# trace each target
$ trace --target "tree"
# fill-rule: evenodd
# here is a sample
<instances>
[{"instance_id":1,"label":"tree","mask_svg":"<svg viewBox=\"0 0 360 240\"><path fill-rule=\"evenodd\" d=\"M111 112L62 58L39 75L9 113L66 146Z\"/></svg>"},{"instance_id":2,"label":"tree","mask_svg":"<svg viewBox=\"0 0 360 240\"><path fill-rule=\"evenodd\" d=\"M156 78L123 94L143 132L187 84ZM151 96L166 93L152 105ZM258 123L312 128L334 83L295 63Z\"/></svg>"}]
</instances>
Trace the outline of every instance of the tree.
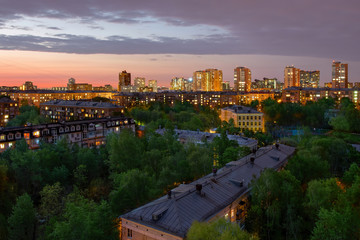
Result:
<instances>
[{"instance_id":1,"label":"tree","mask_svg":"<svg viewBox=\"0 0 360 240\"><path fill-rule=\"evenodd\" d=\"M246 225L249 230L258 234L261 239L280 239L285 238L295 239L299 237L302 229L301 208L301 190L299 181L287 170L277 172L272 169L266 169L257 180L252 183L251 198L251 207L249 211Z\"/></svg>"},{"instance_id":2,"label":"tree","mask_svg":"<svg viewBox=\"0 0 360 240\"><path fill-rule=\"evenodd\" d=\"M13 119L8 122L7 126L10 127L19 126L23 126L28 124L37 125L49 122L49 119L47 119L40 115L38 107L26 105L21 107L20 106L19 112L20 110L20 114Z\"/></svg>"},{"instance_id":3,"label":"tree","mask_svg":"<svg viewBox=\"0 0 360 240\"><path fill-rule=\"evenodd\" d=\"M221 218L209 223L203 222L199 222L195 221L192 225L187 234L187 240L217 240L219 239L224 240L239 240L237 239L246 240L256 240L259 238L250 234L245 231L241 230L239 226L235 223L229 222L222 218Z\"/></svg>"},{"instance_id":4,"label":"tree","mask_svg":"<svg viewBox=\"0 0 360 240\"><path fill-rule=\"evenodd\" d=\"M111 211L110 207L104 200L99 204L79 196L75 196L75 199L69 198L66 203L66 208L61 220L55 222L48 227L46 239L54 239L63 240L70 239L87 240L118 239L118 235L115 222L114 221L114 216Z\"/></svg>"},{"instance_id":5,"label":"tree","mask_svg":"<svg viewBox=\"0 0 360 240\"><path fill-rule=\"evenodd\" d=\"M18 197L15 205L12 210L12 213L8 220L9 228L8 233L9 231L9 240L32 240L34 237L34 230L36 218L35 215L36 212L33 206L33 202L28 194L25 194L19 197Z\"/></svg>"},{"instance_id":6,"label":"tree","mask_svg":"<svg viewBox=\"0 0 360 240\"><path fill-rule=\"evenodd\" d=\"M154 182L152 178L148 176L148 174L137 169L133 169L119 174L113 174L112 176L114 183L114 190L110 194L110 202L113 210L117 215L122 214L125 210L129 210L135 207L139 206L147 201L151 198L152 191L154 188Z\"/></svg>"},{"instance_id":7,"label":"tree","mask_svg":"<svg viewBox=\"0 0 360 240\"><path fill-rule=\"evenodd\" d=\"M39 207L39 212L44 218L49 219L54 216L58 216L61 212L63 208L63 193L64 189L60 186L60 183L56 183L53 185L46 185L42 190L40 193L41 199L41 203Z\"/></svg>"}]
</instances>

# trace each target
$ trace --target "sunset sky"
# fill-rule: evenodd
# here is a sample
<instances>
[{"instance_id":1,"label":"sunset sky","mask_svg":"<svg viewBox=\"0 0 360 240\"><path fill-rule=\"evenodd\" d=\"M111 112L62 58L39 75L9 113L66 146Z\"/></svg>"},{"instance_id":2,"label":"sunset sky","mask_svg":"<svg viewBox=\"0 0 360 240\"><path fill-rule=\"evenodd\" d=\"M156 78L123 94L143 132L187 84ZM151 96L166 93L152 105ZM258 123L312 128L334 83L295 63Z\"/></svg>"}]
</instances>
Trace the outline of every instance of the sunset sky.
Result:
<instances>
[{"instance_id":1,"label":"sunset sky","mask_svg":"<svg viewBox=\"0 0 360 240\"><path fill-rule=\"evenodd\" d=\"M73 77L79 82L88 82L96 86L106 84L117 85L118 72L125 70L132 73L132 77L144 77L148 80L157 79L160 85L168 86L172 77L190 77L194 71L207 68L217 68L223 70L225 80L232 82L233 69L237 66L246 66L252 70L253 78L276 77L283 82L283 70L286 65L292 65L305 70L321 70L321 86L331 78L331 61L336 60L349 63L349 82L358 82L360 73L360 49L359 45L360 31L360 1L356 0L335 1L331 0L270 0L184 0L180 1L166 0L80 0L76 1L64 0L60 1L38 0L2 0L0 11L0 85L19 85L26 81L32 81L39 87L65 86L68 78Z\"/></svg>"}]
</instances>

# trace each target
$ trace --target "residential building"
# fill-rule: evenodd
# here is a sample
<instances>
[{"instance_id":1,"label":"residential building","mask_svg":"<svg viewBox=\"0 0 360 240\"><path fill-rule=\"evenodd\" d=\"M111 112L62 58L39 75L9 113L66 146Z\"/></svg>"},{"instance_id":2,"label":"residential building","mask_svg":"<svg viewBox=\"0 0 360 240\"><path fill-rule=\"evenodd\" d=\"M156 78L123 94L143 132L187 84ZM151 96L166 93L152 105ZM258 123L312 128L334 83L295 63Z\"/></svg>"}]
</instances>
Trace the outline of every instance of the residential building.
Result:
<instances>
[{"instance_id":1,"label":"residential building","mask_svg":"<svg viewBox=\"0 0 360 240\"><path fill-rule=\"evenodd\" d=\"M8 122L9 121L14 118L19 114L19 107L17 102L12 100L8 97L1 97L0 100L0 127L4 127Z\"/></svg>"},{"instance_id":2,"label":"residential building","mask_svg":"<svg viewBox=\"0 0 360 240\"><path fill-rule=\"evenodd\" d=\"M72 91L92 91L93 89L92 84L82 83L76 83L76 80L73 78L68 79L67 90Z\"/></svg>"},{"instance_id":3,"label":"residential building","mask_svg":"<svg viewBox=\"0 0 360 240\"><path fill-rule=\"evenodd\" d=\"M325 84L324 82L324 87L327 88L332 88L332 82L326 82Z\"/></svg>"},{"instance_id":4,"label":"residential building","mask_svg":"<svg viewBox=\"0 0 360 240\"><path fill-rule=\"evenodd\" d=\"M213 173L205 176L189 184L181 184L168 192L168 194L140 207L120 216L120 221L119 228L121 240L127 240L132 239L137 240L141 239L162 240L182 240L186 239L187 233L194 221L205 222L210 222L220 218L224 218L231 222L244 226L244 222L246 217L249 204L248 197L251 190L251 182L260 176L261 172L268 168L278 170L282 168L290 157L294 154L295 148L280 144L261 148L253 154L251 154L237 161L230 162L224 167L218 170L214 169Z\"/></svg>"},{"instance_id":5,"label":"residential building","mask_svg":"<svg viewBox=\"0 0 360 240\"><path fill-rule=\"evenodd\" d=\"M46 102L40 104L40 114L48 118L53 122L70 121L86 119L102 118L107 117L111 117L117 115L123 114L123 107L115 105L111 103L107 102L78 101L68 100L54 100Z\"/></svg>"},{"instance_id":6,"label":"residential building","mask_svg":"<svg viewBox=\"0 0 360 240\"><path fill-rule=\"evenodd\" d=\"M148 87L152 89L152 92L157 92L158 91L157 80L149 80L148 83Z\"/></svg>"},{"instance_id":7,"label":"residential building","mask_svg":"<svg viewBox=\"0 0 360 240\"><path fill-rule=\"evenodd\" d=\"M140 92L140 89L145 87L145 78L141 77L135 77L134 80L134 85L136 89L137 92Z\"/></svg>"},{"instance_id":8,"label":"residential building","mask_svg":"<svg viewBox=\"0 0 360 240\"><path fill-rule=\"evenodd\" d=\"M119 72L119 76L118 91L121 92L122 92L122 87L125 86L130 86L131 84L131 73L127 73L127 71L125 70L120 73Z\"/></svg>"},{"instance_id":9,"label":"residential building","mask_svg":"<svg viewBox=\"0 0 360 240\"><path fill-rule=\"evenodd\" d=\"M224 81L222 84L222 91L230 91L231 90L230 83L229 81Z\"/></svg>"},{"instance_id":10,"label":"residential building","mask_svg":"<svg viewBox=\"0 0 360 240\"><path fill-rule=\"evenodd\" d=\"M205 69L207 70L202 70L194 72L193 76L194 86L194 90L197 91L222 91L222 87L223 77L222 71L217 69Z\"/></svg>"},{"instance_id":11,"label":"residential building","mask_svg":"<svg viewBox=\"0 0 360 240\"><path fill-rule=\"evenodd\" d=\"M332 66L332 88L348 88L348 64L346 63L337 62L333 61Z\"/></svg>"},{"instance_id":12,"label":"residential building","mask_svg":"<svg viewBox=\"0 0 360 240\"><path fill-rule=\"evenodd\" d=\"M245 129L250 130L256 132L264 132L265 130L265 125L264 114L252 108L243 106L234 105L232 106L227 107L221 109L220 120L229 122L230 118L234 120L234 126L240 128L241 131L244 131Z\"/></svg>"},{"instance_id":13,"label":"residential building","mask_svg":"<svg viewBox=\"0 0 360 240\"><path fill-rule=\"evenodd\" d=\"M286 66L284 70L284 87L285 89L291 87L299 87L300 85L300 69L296 68L293 66Z\"/></svg>"},{"instance_id":14,"label":"residential building","mask_svg":"<svg viewBox=\"0 0 360 240\"><path fill-rule=\"evenodd\" d=\"M33 82L30 81L26 81L23 85L20 86L20 90L24 91L29 90L36 90L37 88L37 86L35 86L34 87Z\"/></svg>"},{"instance_id":15,"label":"residential building","mask_svg":"<svg viewBox=\"0 0 360 240\"><path fill-rule=\"evenodd\" d=\"M277 81L277 78L263 78L262 80L256 79L251 84L251 90L259 91L260 90L274 91L275 90L281 90L280 87L281 83Z\"/></svg>"},{"instance_id":16,"label":"residential building","mask_svg":"<svg viewBox=\"0 0 360 240\"><path fill-rule=\"evenodd\" d=\"M320 71L318 70L314 71L310 71L300 70L300 86L304 88L317 88L319 87L320 75Z\"/></svg>"},{"instance_id":17,"label":"residential building","mask_svg":"<svg viewBox=\"0 0 360 240\"><path fill-rule=\"evenodd\" d=\"M135 124L134 119L122 117L115 117L113 118L107 118L88 120L73 121L69 122L53 123L30 126L22 127L13 127L0 129L0 152L4 151L15 146L16 141L23 139L25 139L30 149L36 149L40 147L40 141L43 141L47 143L55 143L62 139L66 139L69 144L76 144L82 147L96 147L105 143L107 136L112 133L120 133L125 128L130 129L135 133Z\"/></svg>"},{"instance_id":18,"label":"residential building","mask_svg":"<svg viewBox=\"0 0 360 240\"><path fill-rule=\"evenodd\" d=\"M186 79L182 77L175 77L171 79L170 88L170 90L181 91L185 91L185 83Z\"/></svg>"},{"instance_id":19,"label":"residential building","mask_svg":"<svg viewBox=\"0 0 360 240\"><path fill-rule=\"evenodd\" d=\"M245 92L250 92L251 90L251 72L249 68L243 67L238 67L234 69L234 91Z\"/></svg>"},{"instance_id":20,"label":"residential building","mask_svg":"<svg viewBox=\"0 0 360 240\"><path fill-rule=\"evenodd\" d=\"M291 87L293 88L284 89L283 93L281 98L282 102L288 102L305 104L309 101L317 101L322 98L327 98L325 99L331 98L335 99L338 104L343 97L349 98L349 99L356 104L360 103L360 90L356 88L351 89L347 88L311 88Z\"/></svg>"}]
</instances>

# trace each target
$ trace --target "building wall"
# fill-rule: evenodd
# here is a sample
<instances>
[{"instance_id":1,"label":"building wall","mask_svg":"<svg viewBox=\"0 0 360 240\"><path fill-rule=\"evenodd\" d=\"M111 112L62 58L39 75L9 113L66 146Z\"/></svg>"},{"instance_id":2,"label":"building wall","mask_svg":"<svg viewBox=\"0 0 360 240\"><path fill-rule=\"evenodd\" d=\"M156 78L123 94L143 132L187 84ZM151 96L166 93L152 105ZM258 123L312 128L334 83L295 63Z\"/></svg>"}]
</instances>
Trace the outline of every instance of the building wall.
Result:
<instances>
[{"instance_id":1,"label":"building wall","mask_svg":"<svg viewBox=\"0 0 360 240\"><path fill-rule=\"evenodd\" d=\"M246 92L250 92L251 90L251 73L250 69L243 67L238 67L234 69L234 91Z\"/></svg>"},{"instance_id":2,"label":"building wall","mask_svg":"<svg viewBox=\"0 0 360 240\"><path fill-rule=\"evenodd\" d=\"M332 64L332 88L348 88L348 64L343 63L334 61Z\"/></svg>"},{"instance_id":3,"label":"building wall","mask_svg":"<svg viewBox=\"0 0 360 240\"><path fill-rule=\"evenodd\" d=\"M183 238L157 230L153 228L146 226L140 224L126 219L123 219L119 225L120 237L121 240L182 240Z\"/></svg>"},{"instance_id":4,"label":"building wall","mask_svg":"<svg viewBox=\"0 0 360 240\"><path fill-rule=\"evenodd\" d=\"M3 102L2 103L0 99L0 127L4 127L10 120L16 117L19 113L19 108L18 103L14 101L6 102L7 101Z\"/></svg>"},{"instance_id":5,"label":"building wall","mask_svg":"<svg viewBox=\"0 0 360 240\"><path fill-rule=\"evenodd\" d=\"M221 109L220 120L229 122L230 118L234 120L234 125L235 127L239 127L242 132L246 129L256 132L263 132L265 131L265 127L264 114L260 112L256 113L237 113L230 109Z\"/></svg>"},{"instance_id":6,"label":"building wall","mask_svg":"<svg viewBox=\"0 0 360 240\"><path fill-rule=\"evenodd\" d=\"M291 87L299 87L300 85L300 69L298 69L292 66L286 66L284 70L284 87L285 89Z\"/></svg>"}]
</instances>

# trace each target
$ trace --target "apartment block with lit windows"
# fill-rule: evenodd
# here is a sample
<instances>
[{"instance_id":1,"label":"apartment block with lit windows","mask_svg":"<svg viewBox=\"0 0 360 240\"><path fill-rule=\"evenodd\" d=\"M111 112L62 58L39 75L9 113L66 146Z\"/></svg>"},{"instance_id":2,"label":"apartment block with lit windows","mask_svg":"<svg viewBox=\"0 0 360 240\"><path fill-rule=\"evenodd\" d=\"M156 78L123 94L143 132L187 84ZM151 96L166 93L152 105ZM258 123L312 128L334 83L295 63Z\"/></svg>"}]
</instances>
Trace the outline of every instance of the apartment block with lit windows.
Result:
<instances>
[{"instance_id":1,"label":"apartment block with lit windows","mask_svg":"<svg viewBox=\"0 0 360 240\"><path fill-rule=\"evenodd\" d=\"M234 69L234 91L245 92L250 92L251 90L251 72L249 68L243 67L238 67Z\"/></svg>"},{"instance_id":2,"label":"apartment block with lit windows","mask_svg":"<svg viewBox=\"0 0 360 240\"><path fill-rule=\"evenodd\" d=\"M19 107L17 102L10 99L11 98L6 97L2 97L1 99L0 97L0 127L4 127L7 123L9 121L18 115L19 111Z\"/></svg>"},{"instance_id":3,"label":"apartment block with lit windows","mask_svg":"<svg viewBox=\"0 0 360 240\"><path fill-rule=\"evenodd\" d=\"M300 70L300 86L306 88L317 88L319 87L320 75L320 71L318 70L314 71L310 71Z\"/></svg>"},{"instance_id":4,"label":"apartment block with lit windows","mask_svg":"<svg viewBox=\"0 0 360 240\"><path fill-rule=\"evenodd\" d=\"M194 86L194 90L197 91L222 91L223 75L222 71L217 69L207 69L203 71L202 70L194 72L193 76Z\"/></svg>"},{"instance_id":5,"label":"apartment block with lit windows","mask_svg":"<svg viewBox=\"0 0 360 240\"><path fill-rule=\"evenodd\" d=\"M109 117L123 113L123 107L115 105L111 103L107 102L76 101L54 100L55 101L50 101L40 104L40 113L51 120L51 122L68 121L87 119L91 119Z\"/></svg>"},{"instance_id":6,"label":"apartment block with lit windows","mask_svg":"<svg viewBox=\"0 0 360 240\"><path fill-rule=\"evenodd\" d=\"M263 132L265 131L265 127L264 114L256 110L249 107L248 107L236 105L232 106L221 109L220 120L229 122L230 118L234 120L234 125L235 127L239 127L242 132L246 129L256 132Z\"/></svg>"},{"instance_id":7,"label":"apartment block with lit windows","mask_svg":"<svg viewBox=\"0 0 360 240\"><path fill-rule=\"evenodd\" d=\"M332 88L348 88L348 64L346 63L337 62L333 61L332 66Z\"/></svg>"},{"instance_id":8,"label":"apartment block with lit windows","mask_svg":"<svg viewBox=\"0 0 360 240\"><path fill-rule=\"evenodd\" d=\"M120 133L125 128L129 129L135 132L135 124L134 119L122 117L116 117L112 118L107 118L75 121L58 123L53 123L29 126L21 127L13 127L0 129L0 153L15 146L16 141L23 139L26 141L30 149L36 149L40 147L40 142L42 141L48 143L55 143L60 140L65 139L70 144L75 144L84 147L97 147L105 143L107 136L112 133Z\"/></svg>"},{"instance_id":9,"label":"apartment block with lit windows","mask_svg":"<svg viewBox=\"0 0 360 240\"><path fill-rule=\"evenodd\" d=\"M286 66L284 70L284 89L291 87L299 87L300 85L300 69L296 68L293 66Z\"/></svg>"}]
</instances>

